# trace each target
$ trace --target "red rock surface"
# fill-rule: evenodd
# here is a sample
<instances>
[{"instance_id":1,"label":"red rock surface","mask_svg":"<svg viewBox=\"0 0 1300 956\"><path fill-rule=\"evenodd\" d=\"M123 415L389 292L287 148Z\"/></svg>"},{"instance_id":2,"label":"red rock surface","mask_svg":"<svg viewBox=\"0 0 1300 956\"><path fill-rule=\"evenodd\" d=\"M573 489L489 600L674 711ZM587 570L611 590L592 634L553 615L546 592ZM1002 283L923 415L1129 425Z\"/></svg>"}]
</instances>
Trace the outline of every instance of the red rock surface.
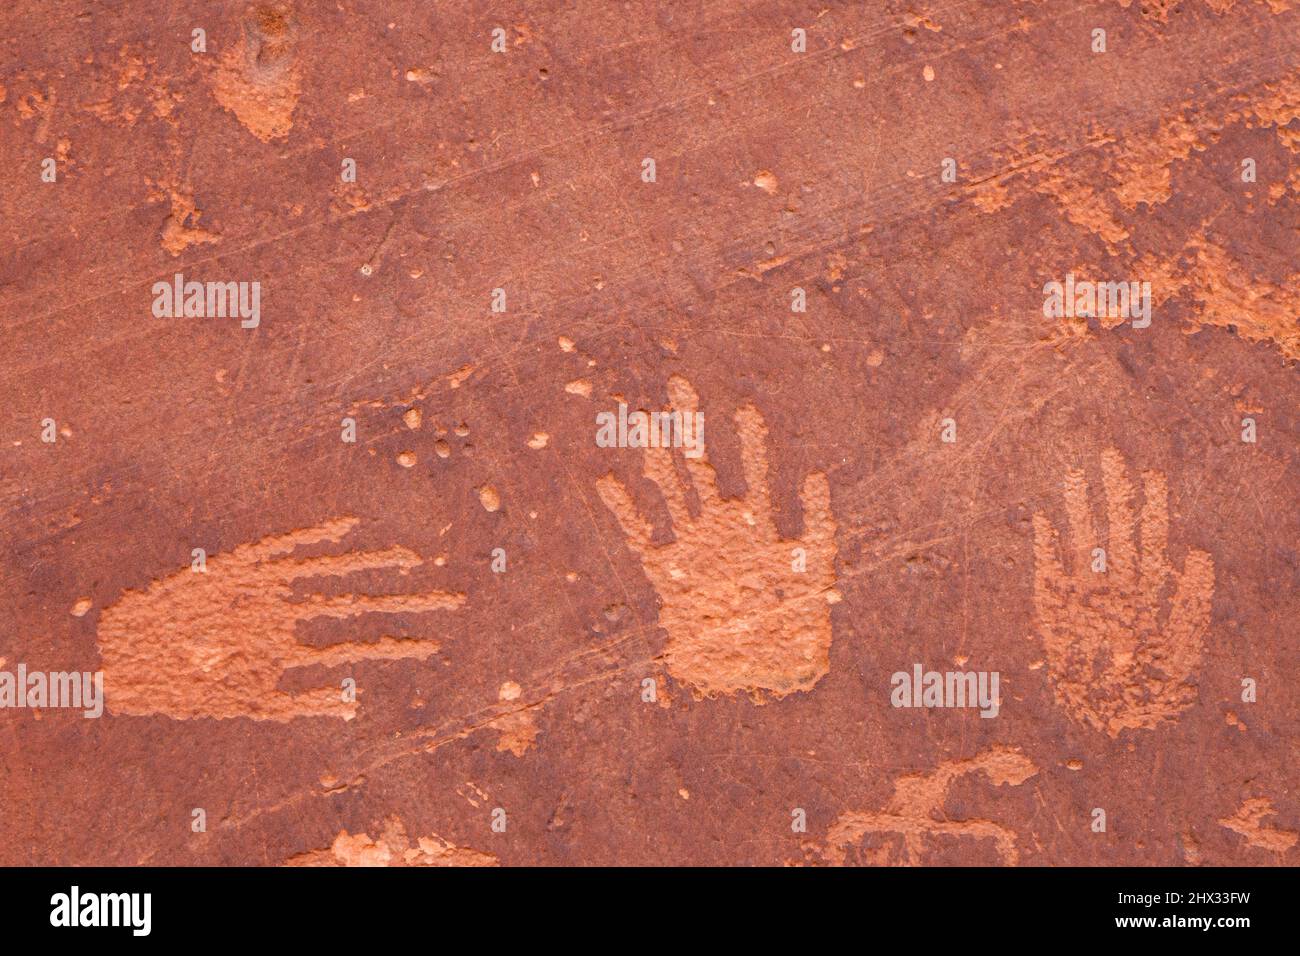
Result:
<instances>
[{"instance_id":1,"label":"red rock surface","mask_svg":"<svg viewBox=\"0 0 1300 956\"><path fill-rule=\"evenodd\" d=\"M45 5L19 0L0 13L0 301L7 342L0 360L0 669L103 672L107 710L98 720L55 707L0 710L0 864L1295 864L1300 820L1296 622L1300 617L1300 5L1287 0L875 3L334 3ZM704 412L705 456L597 445L596 416L620 406ZM891 675L913 669L998 672L1000 712L892 707ZM1066 278L1151 283L1152 319L1045 317L1045 284ZM155 286L179 273L192 281L260 283L260 319L155 316Z\"/></svg>"}]
</instances>

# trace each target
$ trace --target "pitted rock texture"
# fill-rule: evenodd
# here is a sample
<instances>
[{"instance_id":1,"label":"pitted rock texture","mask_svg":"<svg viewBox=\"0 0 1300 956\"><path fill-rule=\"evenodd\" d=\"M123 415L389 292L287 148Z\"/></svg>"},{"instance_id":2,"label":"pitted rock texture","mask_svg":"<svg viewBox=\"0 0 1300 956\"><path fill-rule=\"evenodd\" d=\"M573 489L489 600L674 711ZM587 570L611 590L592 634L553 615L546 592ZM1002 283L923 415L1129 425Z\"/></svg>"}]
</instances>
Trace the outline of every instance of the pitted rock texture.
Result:
<instances>
[{"instance_id":1,"label":"pitted rock texture","mask_svg":"<svg viewBox=\"0 0 1300 956\"><path fill-rule=\"evenodd\" d=\"M0 864L298 865L1293 865L1300 862L1295 628L1300 604L1300 6L1290 0L709 3L247 2L95 5L74 15L18 0L0 13L0 305L7 339L0 364ZM891 675L997 672L999 707L894 707ZM103 716L5 697L17 669L104 674ZM619 413L703 415L703 448L598 443L600 420ZM1110 308L1045 310L1048 287L1149 282L1150 324ZM207 312L208 291L258 287L258 322ZM172 283L196 283L195 314L154 309Z\"/></svg>"}]
</instances>

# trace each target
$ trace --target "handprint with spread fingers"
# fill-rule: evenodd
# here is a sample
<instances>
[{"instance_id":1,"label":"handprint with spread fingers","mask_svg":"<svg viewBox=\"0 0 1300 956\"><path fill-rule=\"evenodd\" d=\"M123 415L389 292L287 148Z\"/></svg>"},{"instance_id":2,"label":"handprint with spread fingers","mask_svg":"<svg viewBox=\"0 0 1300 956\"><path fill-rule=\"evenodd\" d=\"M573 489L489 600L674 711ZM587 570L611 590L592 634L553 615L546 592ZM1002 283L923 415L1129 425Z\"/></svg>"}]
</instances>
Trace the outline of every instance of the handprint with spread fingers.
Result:
<instances>
[{"instance_id":1,"label":"handprint with spread fingers","mask_svg":"<svg viewBox=\"0 0 1300 956\"><path fill-rule=\"evenodd\" d=\"M301 546L339 542L359 524L356 518L337 518L315 527L265 538L206 560L206 574L182 569L140 591L130 591L103 613L98 630L108 710L116 714L165 714L179 719L243 717L280 721L301 717L354 717L357 703L345 699L337 683L293 694L278 687L287 670L314 665L333 667L363 660L424 659L436 653L439 645L429 639L383 637L376 641L355 641L313 647L296 640L297 624L317 619L351 619L366 613L405 614L458 609L465 596L446 592L293 596L292 583L300 579L335 577L372 569L408 569L423 563L418 554L401 547L293 559L291 552Z\"/></svg>"},{"instance_id":2,"label":"handprint with spread fingers","mask_svg":"<svg viewBox=\"0 0 1300 956\"><path fill-rule=\"evenodd\" d=\"M676 539L664 545L653 544L651 524L640 514L625 486L610 474L598 481L598 492L619 523L661 600L660 623L669 636L664 656L669 673L704 697L749 692L757 702L811 689L828 670L831 639L830 605L840 598L835 585L835 524L831 513L829 484L824 474L812 473L802 482L803 534L799 540L781 540L774 522L767 473L767 427L757 409L748 404L734 413L748 493L744 499L722 499L713 469L705 456L682 458L700 508L693 514L670 449L644 449L644 473L663 493ZM674 376L667 385L674 411L694 415L699 399L686 379Z\"/></svg>"},{"instance_id":3,"label":"handprint with spread fingers","mask_svg":"<svg viewBox=\"0 0 1300 956\"><path fill-rule=\"evenodd\" d=\"M1087 482L1081 471L1069 471L1063 489L1070 536L1072 571L1063 564L1058 530L1044 514L1034 514L1035 605L1056 699L1072 718L1115 737L1124 729L1151 729L1191 706L1198 694L1193 676L1201 660L1203 639L1209 623L1215 570L1209 554L1189 549L1181 571L1173 570L1166 553L1168 533L1168 494L1164 476L1154 470L1143 473L1143 502L1137 522L1134 516L1134 494L1121 453L1110 448L1102 453L1102 474L1110 544L1097 554L1100 543L1093 526Z\"/></svg>"}]
</instances>

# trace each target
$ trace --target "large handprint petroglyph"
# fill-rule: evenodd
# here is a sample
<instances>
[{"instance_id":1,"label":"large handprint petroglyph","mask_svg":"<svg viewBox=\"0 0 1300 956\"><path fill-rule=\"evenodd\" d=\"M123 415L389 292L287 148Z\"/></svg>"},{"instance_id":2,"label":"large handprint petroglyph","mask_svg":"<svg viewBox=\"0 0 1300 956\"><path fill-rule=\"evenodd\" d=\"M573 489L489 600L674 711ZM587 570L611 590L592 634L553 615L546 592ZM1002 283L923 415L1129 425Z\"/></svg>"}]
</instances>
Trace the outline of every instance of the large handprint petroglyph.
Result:
<instances>
[{"instance_id":1,"label":"large handprint petroglyph","mask_svg":"<svg viewBox=\"0 0 1300 956\"><path fill-rule=\"evenodd\" d=\"M706 697L748 691L757 701L811 689L828 670L831 629L829 605L840 598L835 586L835 524L831 513L829 484L824 474L808 474L802 489L804 533L798 541L781 540L774 523L767 479L766 424L757 409L747 404L733 417L740 440L747 498L726 500L720 497L713 468L704 457L683 457L701 510L692 516L670 449L645 448L643 473L661 490L670 514L675 540L662 546L651 542L651 526L638 511L626 488L610 474L598 482L599 495L618 520L661 600L660 623L669 636L664 658L670 674ZM687 380L673 376L667 386L675 411L695 414L699 399ZM794 548L805 551L806 570L795 570Z\"/></svg>"},{"instance_id":2,"label":"large handprint petroglyph","mask_svg":"<svg viewBox=\"0 0 1300 956\"><path fill-rule=\"evenodd\" d=\"M1192 677L1201 660L1203 636L1209 623L1214 582L1214 563L1206 552L1190 549L1181 572L1173 571L1166 554L1168 531L1167 488L1163 474L1149 470L1143 474L1144 493L1139 525L1135 527L1132 489L1121 453L1111 448L1102 453L1102 471L1109 530L1109 546L1104 549L1105 571L1098 574L1088 556L1099 543L1092 523L1087 483L1082 471L1071 470L1063 484L1074 571L1064 568L1057 529L1045 515L1034 514L1035 604L1057 700L1072 718L1115 737L1124 729L1150 729L1173 719L1195 701L1197 690ZM1170 584L1167 615L1160 614Z\"/></svg>"},{"instance_id":3,"label":"large handprint petroglyph","mask_svg":"<svg viewBox=\"0 0 1300 956\"><path fill-rule=\"evenodd\" d=\"M293 694L277 686L287 670L313 665L338 666L369 659L425 659L436 653L439 645L427 639L384 637L376 641L338 643L316 648L296 640L297 624L315 619L350 619L366 613L416 613L455 609L464 603L464 595L436 591L414 594L362 594L293 596L292 585L297 579L335 577L370 569L408 569L422 563L420 556L403 547L293 559L290 554L299 546L339 542L359 523L357 518L337 518L315 527L265 538L208 559L206 574L183 569L139 591L130 591L103 613L98 630L108 710L116 714L165 714L176 718L233 717L286 721L298 717L330 716L351 719L357 703L345 700L338 683Z\"/></svg>"}]
</instances>

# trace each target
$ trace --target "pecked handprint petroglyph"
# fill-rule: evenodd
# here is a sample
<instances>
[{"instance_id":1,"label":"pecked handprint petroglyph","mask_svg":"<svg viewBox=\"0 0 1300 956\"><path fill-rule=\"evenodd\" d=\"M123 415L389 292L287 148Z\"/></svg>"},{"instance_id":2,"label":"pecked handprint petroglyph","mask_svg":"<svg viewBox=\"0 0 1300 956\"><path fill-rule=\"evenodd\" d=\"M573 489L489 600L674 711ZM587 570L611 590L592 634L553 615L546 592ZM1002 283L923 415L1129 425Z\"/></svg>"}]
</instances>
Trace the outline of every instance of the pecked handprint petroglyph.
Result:
<instances>
[{"instance_id":1,"label":"pecked handprint petroglyph","mask_svg":"<svg viewBox=\"0 0 1300 956\"><path fill-rule=\"evenodd\" d=\"M1072 572L1063 565L1058 531L1047 515L1034 514L1035 606L1056 699L1072 718L1115 737L1124 729L1151 729L1173 719L1196 700L1197 690L1193 677L1201 659L1203 638L1209 622L1215 569L1208 553L1189 549L1181 572L1173 570L1166 553L1168 534L1168 494L1164 475L1154 471L1143 472L1143 501L1138 521L1134 519L1133 491L1121 453L1110 448L1101 455L1110 543L1104 547L1105 572L1096 572L1087 556L1102 545L1093 527L1087 482L1082 471L1070 470L1063 491L1069 526Z\"/></svg>"},{"instance_id":2,"label":"pecked handprint petroglyph","mask_svg":"<svg viewBox=\"0 0 1300 956\"><path fill-rule=\"evenodd\" d=\"M659 488L669 509L675 540L665 545L652 544L650 523L639 513L624 485L610 474L598 481L598 492L619 523L661 601L660 623L669 635L664 657L670 674L706 698L748 691L757 703L811 689L828 671L831 640L830 605L840 599L835 587L835 529L827 477L817 472L806 476L802 489L804 531L800 540L781 540L774 523L767 477L767 429L759 410L748 404L735 412L734 421L740 441L747 498L725 500L720 497L714 472L705 455L682 457L701 510L692 515L669 448L645 448L643 473ZM698 397L686 379L674 376L667 385L675 411L693 415L698 409ZM806 570L794 570L793 549L805 551Z\"/></svg>"},{"instance_id":3,"label":"pecked handprint petroglyph","mask_svg":"<svg viewBox=\"0 0 1300 956\"><path fill-rule=\"evenodd\" d=\"M141 591L130 591L104 612L98 630L108 710L115 714L164 714L178 719L243 717L277 721L323 716L352 719L357 703L345 701L338 683L293 694L277 687L287 670L313 665L340 666L364 660L425 659L438 652L438 644L430 639L383 637L376 641L337 643L322 647L307 646L296 639L297 624L319 618L348 619L367 613L419 613L459 608L465 596L446 592L293 596L292 583L299 579L335 577L370 569L408 569L422 564L422 557L403 547L295 559L290 555L298 546L340 542L360 521L346 516L310 528L261 539L207 559L207 573L193 573L187 566Z\"/></svg>"},{"instance_id":4,"label":"pecked handprint petroglyph","mask_svg":"<svg viewBox=\"0 0 1300 956\"><path fill-rule=\"evenodd\" d=\"M895 781L893 796L884 810L877 812L852 811L841 814L828 832L825 856L834 865L844 865L849 847L859 844L868 834L896 835L900 839L894 847L886 845L873 855L873 864L886 865L902 862L912 866L920 865L926 836L952 836L991 840L1003 865L1016 865L1019 858L1016 832L1007 827L984 819L951 820L944 817L943 806L953 782L961 777L982 772L995 786L1019 785L1037 773L1035 765L1015 748L995 746L971 759L944 762L931 772L905 775Z\"/></svg>"}]
</instances>

